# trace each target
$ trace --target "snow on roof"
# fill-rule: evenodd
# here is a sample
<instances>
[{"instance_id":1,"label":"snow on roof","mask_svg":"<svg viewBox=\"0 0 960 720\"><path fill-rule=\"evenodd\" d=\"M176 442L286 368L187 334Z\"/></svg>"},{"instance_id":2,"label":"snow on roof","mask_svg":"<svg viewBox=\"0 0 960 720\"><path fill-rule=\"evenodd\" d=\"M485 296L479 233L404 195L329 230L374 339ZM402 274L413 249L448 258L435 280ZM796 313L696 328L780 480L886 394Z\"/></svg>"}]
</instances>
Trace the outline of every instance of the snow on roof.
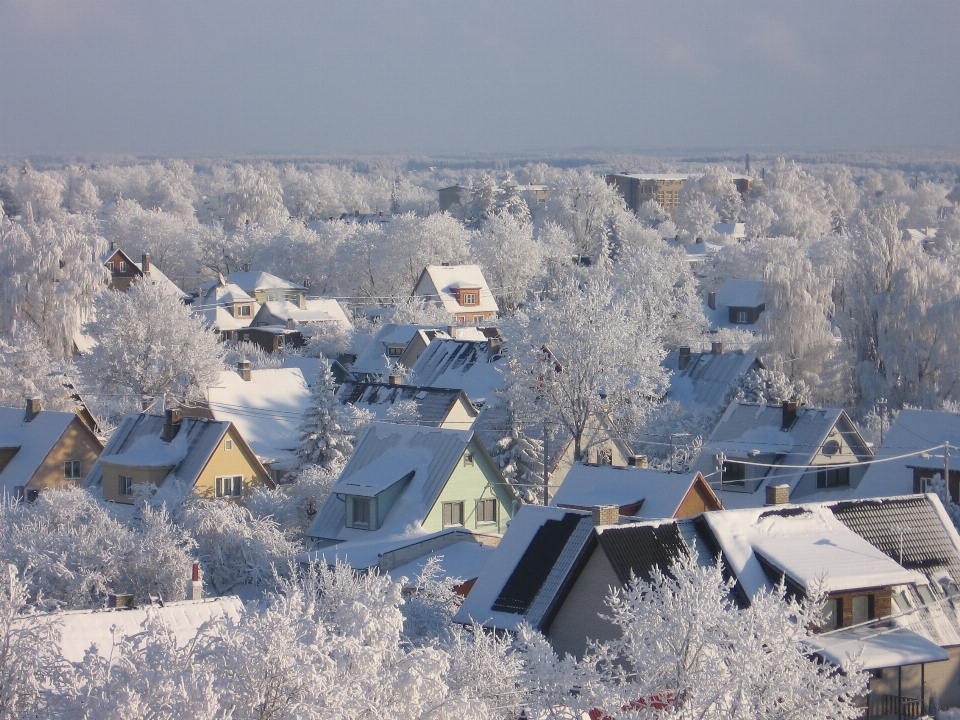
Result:
<instances>
[{"instance_id":1,"label":"snow on roof","mask_svg":"<svg viewBox=\"0 0 960 720\"><path fill-rule=\"evenodd\" d=\"M25 625L53 620L60 636L58 644L66 660L77 663L83 660L88 649L95 644L98 655L106 661L110 658L115 643L131 637L143 631L149 618L157 618L171 633L181 648L193 639L203 624L221 618L238 621L243 611L243 605L237 596L228 596L189 601L167 602L162 605L120 609L74 610L27 617L14 621Z\"/></svg>"},{"instance_id":2,"label":"snow on roof","mask_svg":"<svg viewBox=\"0 0 960 720\"><path fill-rule=\"evenodd\" d=\"M427 326L387 323L380 328L374 337L369 343L358 355L357 359L350 368L351 373L358 377L382 375L389 373L384 357L388 350L388 346L406 346L420 330L437 331L436 326ZM389 357L392 367L399 356Z\"/></svg>"},{"instance_id":3,"label":"snow on roof","mask_svg":"<svg viewBox=\"0 0 960 720\"><path fill-rule=\"evenodd\" d=\"M657 181L685 181L701 177L701 174L670 173L652 173L630 172L616 173L618 175L644 180Z\"/></svg>"},{"instance_id":4,"label":"snow on roof","mask_svg":"<svg viewBox=\"0 0 960 720\"><path fill-rule=\"evenodd\" d=\"M8 463L0 469L0 493L12 498L16 487L24 485L32 478L73 420L77 417L76 413L42 410L29 422L25 421L26 415L25 408L0 407L0 449L19 448Z\"/></svg>"},{"instance_id":5,"label":"snow on roof","mask_svg":"<svg viewBox=\"0 0 960 720\"><path fill-rule=\"evenodd\" d=\"M432 453L424 448L412 448L398 447L393 452L375 459L370 463L347 477L341 476L330 492L367 497L374 497L399 482L417 472L426 473L433 458Z\"/></svg>"},{"instance_id":6,"label":"snow on roof","mask_svg":"<svg viewBox=\"0 0 960 720\"><path fill-rule=\"evenodd\" d=\"M730 389L740 378L759 365L757 356L753 354L745 354L741 351L716 354L711 352L691 353L689 362L683 370L679 366L680 352L674 351L667 354L662 365L672 372L668 394L668 398L677 402L686 409L691 409L695 406L714 411L721 409Z\"/></svg>"},{"instance_id":7,"label":"snow on roof","mask_svg":"<svg viewBox=\"0 0 960 720\"><path fill-rule=\"evenodd\" d=\"M301 371L295 368L271 369L251 370L251 381L244 381L239 373L233 370L221 371L218 384L207 389L208 404L215 420L232 422L260 460L291 460L300 444L299 439L303 412L309 407L311 400L309 387Z\"/></svg>"},{"instance_id":8,"label":"snow on roof","mask_svg":"<svg viewBox=\"0 0 960 720\"><path fill-rule=\"evenodd\" d=\"M242 318L235 318L225 307L219 306L214 306L210 307L199 307L193 310L194 314L202 317L206 325L213 329L221 331L235 330L249 327L251 321L251 317Z\"/></svg>"},{"instance_id":9,"label":"snow on roof","mask_svg":"<svg viewBox=\"0 0 960 720\"><path fill-rule=\"evenodd\" d=\"M312 298L305 301L306 308L302 309L298 305L288 300L268 301L264 304L270 315L284 322L291 319L299 323L328 323L337 324L348 330L352 330L352 326L339 303L335 300L330 298Z\"/></svg>"},{"instance_id":10,"label":"snow on roof","mask_svg":"<svg viewBox=\"0 0 960 720\"><path fill-rule=\"evenodd\" d=\"M234 283L228 282L224 285L218 282L208 287L200 294L197 300L196 307L201 308L212 306L221 306L228 303L245 302L255 302L255 298L250 295Z\"/></svg>"},{"instance_id":11,"label":"snow on roof","mask_svg":"<svg viewBox=\"0 0 960 720\"><path fill-rule=\"evenodd\" d=\"M492 559L485 564L475 584L454 617L456 622L465 624L475 622L487 627L514 630L522 623L528 621L527 614L494 610L493 606L521 559L526 553L537 532L550 520L562 520L568 516L590 517L588 513L554 507L523 505L514 517L500 542Z\"/></svg>"},{"instance_id":12,"label":"snow on roof","mask_svg":"<svg viewBox=\"0 0 960 720\"><path fill-rule=\"evenodd\" d=\"M430 298L438 302L449 312L453 314L467 312L499 312L499 308L490 290L479 265L428 265L424 270L414 290L413 295L434 296ZM464 306L460 304L453 290L459 288L479 288L478 305Z\"/></svg>"},{"instance_id":13,"label":"snow on roof","mask_svg":"<svg viewBox=\"0 0 960 720\"><path fill-rule=\"evenodd\" d=\"M320 370L320 359L301 356L284 352L281 357L282 359L282 368L291 369L299 369L308 386L312 386L318 379Z\"/></svg>"},{"instance_id":14,"label":"snow on roof","mask_svg":"<svg viewBox=\"0 0 960 720\"><path fill-rule=\"evenodd\" d=\"M438 427L447 421L459 400L464 397L463 391L455 388L424 387L413 385L395 385L384 383L344 382L337 396L341 403L353 405L371 411L376 419L385 421L391 419L391 411L401 402L411 402L415 404L417 424L425 426ZM476 414L473 410L463 422L467 427L471 424ZM469 400L465 398L467 405Z\"/></svg>"},{"instance_id":15,"label":"snow on roof","mask_svg":"<svg viewBox=\"0 0 960 720\"><path fill-rule=\"evenodd\" d=\"M250 293L260 290L283 289L306 291L305 287L266 272L256 271L239 271L229 274L226 279L231 283L235 284Z\"/></svg>"},{"instance_id":16,"label":"snow on roof","mask_svg":"<svg viewBox=\"0 0 960 720\"><path fill-rule=\"evenodd\" d=\"M883 443L875 455L877 462L871 464L856 491L857 497L879 497L913 492L913 476L912 467L943 467L942 450L934 450L926 460L918 454L949 441L954 448L960 446L960 414L943 411L904 409L898 415L895 421L886 434ZM888 461L884 459L917 452L911 457Z\"/></svg>"},{"instance_id":17,"label":"snow on roof","mask_svg":"<svg viewBox=\"0 0 960 720\"><path fill-rule=\"evenodd\" d=\"M390 575L396 579L404 576L409 579L408 585L413 585L416 578L421 575L425 566L430 559L435 557L439 559L440 573L440 578L451 578L466 581L477 578L487 562L494 552L495 547L476 542L462 541L425 555L409 563L389 571Z\"/></svg>"},{"instance_id":18,"label":"snow on roof","mask_svg":"<svg viewBox=\"0 0 960 720\"><path fill-rule=\"evenodd\" d=\"M642 502L635 516L650 519L673 518L678 510L681 503L696 481L697 475L671 473L642 468L587 465L575 462L552 500L550 505L570 507L585 510L598 505L616 505L622 508Z\"/></svg>"},{"instance_id":19,"label":"snow on roof","mask_svg":"<svg viewBox=\"0 0 960 720\"><path fill-rule=\"evenodd\" d=\"M411 369L409 384L441 388L460 388L476 406L495 400L496 392L505 386L501 368L506 362L498 362L502 357L490 361L487 341L480 342L470 340L435 338L421 355Z\"/></svg>"},{"instance_id":20,"label":"snow on roof","mask_svg":"<svg viewBox=\"0 0 960 720\"><path fill-rule=\"evenodd\" d=\"M843 667L856 663L864 670L873 670L949 660L949 652L917 633L907 628L877 627L866 626L840 630L826 635L814 635L808 641L818 655L838 666Z\"/></svg>"},{"instance_id":21,"label":"snow on roof","mask_svg":"<svg viewBox=\"0 0 960 720\"><path fill-rule=\"evenodd\" d=\"M308 537L344 541L354 540L383 542L388 539L410 537L424 534L421 525L436 501L474 435L472 431L431 428L421 426L372 423L360 438L354 452L337 481L337 487L341 487L366 468L379 460L378 467L390 467L389 458L400 458L407 467L413 459L412 451L416 453L417 464L414 475L393 504L381 526L375 531L345 528L345 501L334 493L330 494L306 533Z\"/></svg>"},{"instance_id":22,"label":"snow on roof","mask_svg":"<svg viewBox=\"0 0 960 720\"><path fill-rule=\"evenodd\" d=\"M716 304L721 307L757 307L764 303L763 294L763 285L762 281L750 280L730 279L725 282L716 295Z\"/></svg>"},{"instance_id":23,"label":"snow on roof","mask_svg":"<svg viewBox=\"0 0 960 720\"><path fill-rule=\"evenodd\" d=\"M143 277L145 281L161 285L185 299L191 296L184 292L159 269L155 264L151 263L149 273L150 274ZM134 264L142 273L142 263L134 263Z\"/></svg>"},{"instance_id":24,"label":"snow on roof","mask_svg":"<svg viewBox=\"0 0 960 720\"><path fill-rule=\"evenodd\" d=\"M717 223L713 225L714 231L722 235L728 235L737 238L746 238L746 227L745 223L738 223Z\"/></svg>"}]
</instances>

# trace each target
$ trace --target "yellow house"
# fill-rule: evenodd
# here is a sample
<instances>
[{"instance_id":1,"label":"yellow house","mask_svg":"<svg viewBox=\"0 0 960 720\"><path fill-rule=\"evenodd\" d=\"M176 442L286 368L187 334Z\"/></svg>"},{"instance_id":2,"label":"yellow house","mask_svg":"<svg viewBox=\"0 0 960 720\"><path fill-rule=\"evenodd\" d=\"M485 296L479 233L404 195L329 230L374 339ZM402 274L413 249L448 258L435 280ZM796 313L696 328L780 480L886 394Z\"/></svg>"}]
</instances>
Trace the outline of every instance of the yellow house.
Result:
<instances>
[{"instance_id":1,"label":"yellow house","mask_svg":"<svg viewBox=\"0 0 960 720\"><path fill-rule=\"evenodd\" d=\"M164 416L141 413L129 413L122 421L84 482L84 488L101 491L104 500L132 504L137 494L136 487L151 484L158 487L171 482L178 482L198 497L240 500L251 492L254 487L274 486L267 471L231 422L180 416L177 410L167 410Z\"/></svg>"},{"instance_id":2,"label":"yellow house","mask_svg":"<svg viewBox=\"0 0 960 720\"><path fill-rule=\"evenodd\" d=\"M10 497L34 499L41 490L79 485L82 479L93 466L103 448L102 443L76 413L42 410L40 398L29 398L25 409L0 407L0 493Z\"/></svg>"}]
</instances>

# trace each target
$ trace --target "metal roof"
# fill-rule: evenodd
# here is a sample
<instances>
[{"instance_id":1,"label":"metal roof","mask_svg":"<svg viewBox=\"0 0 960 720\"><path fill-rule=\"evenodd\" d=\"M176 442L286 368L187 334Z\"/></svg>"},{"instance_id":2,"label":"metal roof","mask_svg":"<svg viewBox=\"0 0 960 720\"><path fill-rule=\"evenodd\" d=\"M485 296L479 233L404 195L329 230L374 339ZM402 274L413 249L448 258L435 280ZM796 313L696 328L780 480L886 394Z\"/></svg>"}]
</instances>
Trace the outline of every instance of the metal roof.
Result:
<instances>
[{"instance_id":1,"label":"metal roof","mask_svg":"<svg viewBox=\"0 0 960 720\"><path fill-rule=\"evenodd\" d=\"M668 399L676 401L688 409L693 404L708 409L721 409L732 386L743 376L752 370L762 367L756 355L752 354L745 354L741 351L720 353L707 352L691 353L688 365L681 369L679 365L680 353L676 351L668 353L662 365L672 372Z\"/></svg>"},{"instance_id":2,"label":"metal roof","mask_svg":"<svg viewBox=\"0 0 960 720\"><path fill-rule=\"evenodd\" d=\"M378 420L388 420L388 411L401 401L411 401L415 404L417 412L416 424L438 428L445 421L463 393L459 388L438 388L413 385L394 385L383 383L344 382L338 394L341 403L359 406L370 410ZM469 406L469 400L464 396L465 403Z\"/></svg>"}]
</instances>

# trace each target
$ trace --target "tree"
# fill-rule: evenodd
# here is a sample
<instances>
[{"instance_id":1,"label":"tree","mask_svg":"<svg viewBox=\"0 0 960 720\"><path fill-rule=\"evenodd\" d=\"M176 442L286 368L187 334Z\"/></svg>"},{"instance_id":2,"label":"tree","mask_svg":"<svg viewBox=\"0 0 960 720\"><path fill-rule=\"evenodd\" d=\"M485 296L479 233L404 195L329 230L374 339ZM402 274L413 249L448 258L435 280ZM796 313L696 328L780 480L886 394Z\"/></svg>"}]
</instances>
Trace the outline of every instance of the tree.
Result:
<instances>
[{"instance_id":1,"label":"tree","mask_svg":"<svg viewBox=\"0 0 960 720\"><path fill-rule=\"evenodd\" d=\"M473 247L472 256L478 259L484 271L484 276L490 284L502 307L512 308L525 299L543 274L542 257L542 246L533 239L533 227L528 223L524 223L508 214L499 214L484 223L480 231L471 238Z\"/></svg>"},{"instance_id":2,"label":"tree","mask_svg":"<svg viewBox=\"0 0 960 720\"><path fill-rule=\"evenodd\" d=\"M136 398L157 398L169 394L179 397L198 397L208 387L215 384L223 367L224 348L212 331L181 302L177 294L166 286L143 280L132 283L126 293L105 292L97 306L96 318L88 327L98 344L80 363L86 385L114 395L125 391Z\"/></svg>"},{"instance_id":3,"label":"tree","mask_svg":"<svg viewBox=\"0 0 960 720\"><path fill-rule=\"evenodd\" d=\"M23 324L12 335L0 334L0 406L15 407L22 405L24 397L41 396L44 408L54 410L72 410L77 407L65 385L71 366L65 363L56 363L31 324Z\"/></svg>"},{"instance_id":4,"label":"tree","mask_svg":"<svg viewBox=\"0 0 960 720\"><path fill-rule=\"evenodd\" d=\"M494 449L493 456L506 480L513 486L526 503L543 503L543 475L544 463L542 442L526 435L518 424L511 423L510 435L499 440Z\"/></svg>"},{"instance_id":5,"label":"tree","mask_svg":"<svg viewBox=\"0 0 960 720\"><path fill-rule=\"evenodd\" d=\"M326 469L339 471L353 452L353 426L336 395L336 387L332 372L326 360L321 356L319 377L311 391L311 405L305 413L301 433L300 456L310 462L320 465Z\"/></svg>"}]
</instances>

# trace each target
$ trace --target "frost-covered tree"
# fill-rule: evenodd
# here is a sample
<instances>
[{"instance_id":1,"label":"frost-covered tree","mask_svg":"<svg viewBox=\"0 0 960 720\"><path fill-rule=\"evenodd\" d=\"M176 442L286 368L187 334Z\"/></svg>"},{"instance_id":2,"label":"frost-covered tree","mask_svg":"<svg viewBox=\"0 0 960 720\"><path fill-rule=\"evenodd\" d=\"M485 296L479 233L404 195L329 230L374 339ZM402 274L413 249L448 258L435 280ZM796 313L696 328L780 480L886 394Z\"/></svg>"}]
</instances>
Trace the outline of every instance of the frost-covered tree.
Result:
<instances>
[{"instance_id":1,"label":"frost-covered tree","mask_svg":"<svg viewBox=\"0 0 960 720\"><path fill-rule=\"evenodd\" d=\"M424 325L434 325L438 327L445 327L453 323L453 317L439 304L423 297L413 295L398 299L383 315L382 322L401 324Z\"/></svg>"},{"instance_id":2,"label":"frost-covered tree","mask_svg":"<svg viewBox=\"0 0 960 720\"><path fill-rule=\"evenodd\" d=\"M136 281L123 293L112 291L104 293L97 305L96 319L88 325L88 330L97 341L97 346L80 362L85 386L115 395L119 392L126 392L136 398L157 398L169 394L181 397L195 397L217 382L223 365L224 348L214 333L181 302L177 294L166 286L145 281Z\"/></svg>"},{"instance_id":3,"label":"frost-covered tree","mask_svg":"<svg viewBox=\"0 0 960 720\"><path fill-rule=\"evenodd\" d=\"M764 404L780 404L787 401L794 401L802 405L809 405L812 399L809 387L800 379L794 380L782 372L772 369L762 368L740 376L728 394L725 405L731 402L740 402Z\"/></svg>"},{"instance_id":4,"label":"frost-covered tree","mask_svg":"<svg viewBox=\"0 0 960 720\"><path fill-rule=\"evenodd\" d=\"M65 386L71 366L65 363L56 363L31 324L20 325L14 334L8 335L0 332L0 406L17 407L21 405L25 397L41 396L44 408L54 410L74 410L76 405Z\"/></svg>"},{"instance_id":5,"label":"frost-covered tree","mask_svg":"<svg viewBox=\"0 0 960 720\"><path fill-rule=\"evenodd\" d=\"M321 356L319 377L311 390L311 405L304 414L301 430L300 456L309 462L320 465L329 470L339 471L353 452L353 438L354 426L336 395L337 389L329 364Z\"/></svg>"},{"instance_id":6,"label":"frost-covered tree","mask_svg":"<svg viewBox=\"0 0 960 720\"><path fill-rule=\"evenodd\" d=\"M479 232L472 237L473 250L472 255L481 265L486 279L502 308L512 308L527 297L529 291L534 289L543 273L542 256L542 245L534 240L532 226L519 220L508 214L499 214L484 223Z\"/></svg>"}]
</instances>

